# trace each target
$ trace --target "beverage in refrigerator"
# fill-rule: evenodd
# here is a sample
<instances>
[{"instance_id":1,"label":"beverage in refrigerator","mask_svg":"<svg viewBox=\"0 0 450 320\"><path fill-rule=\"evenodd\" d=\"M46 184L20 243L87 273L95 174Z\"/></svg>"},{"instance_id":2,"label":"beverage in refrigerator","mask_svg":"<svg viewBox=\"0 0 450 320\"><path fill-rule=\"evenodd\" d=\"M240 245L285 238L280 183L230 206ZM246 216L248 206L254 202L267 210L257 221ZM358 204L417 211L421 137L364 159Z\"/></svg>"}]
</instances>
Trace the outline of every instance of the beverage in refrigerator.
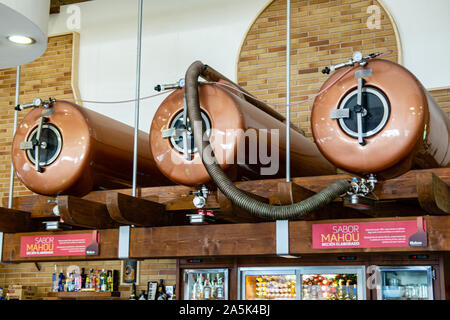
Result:
<instances>
[{"instance_id":1,"label":"beverage in refrigerator","mask_svg":"<svg viewBox=\"0 0 450 320\"><path fill-rule=\"evenodd\" d=\"M383 266L377 266L377 280L379 285L377 287L377 300L433 300L433 270L431 266L407 266L403 267Z\"/></svg>"},{"instance_id":2,"label":"beverage in refrigerator","mask_svg":"<svg viewBox=\"0 0 450 320\"><path fill-rule=\"evenodd\" d=\"M239 285L238 287L240 299L251 300L362 300L366 298L365 281L365 266L334 266L318 267L276 267L240 268Z\"/></svg>"},{"instance_id":3,"label":"beverage in refrigerator","mask_svg":"<svg viewBox=\"0 0 450 320\"><path fill-rule=\"evenodd\" d=\"M228 269L189 269L184 271L184 300L228 300Z\"/></svg>"}]
</instances>

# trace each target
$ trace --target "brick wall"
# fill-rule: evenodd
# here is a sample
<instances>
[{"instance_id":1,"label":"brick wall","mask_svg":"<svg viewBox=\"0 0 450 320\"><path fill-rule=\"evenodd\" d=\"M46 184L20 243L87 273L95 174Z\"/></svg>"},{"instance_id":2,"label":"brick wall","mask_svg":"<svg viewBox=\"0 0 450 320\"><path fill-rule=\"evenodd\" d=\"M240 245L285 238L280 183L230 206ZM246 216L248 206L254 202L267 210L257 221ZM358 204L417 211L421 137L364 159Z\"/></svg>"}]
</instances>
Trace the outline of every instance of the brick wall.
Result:
<instances>
[{"instance_id":1,"label":"brick wall","mask_svg":"<svg viewBox=\"0 0 450 320\"><path fill-rule=\"evenodd\" d=\"M19 103L29 103L36 97L43 98L54 97L62 99L74 99L74 89L71 84L72 78L73 45L75 45L74 34L69 34L49 37L47 49L43 56L36 60L21 67L20 94ZM10 156L13 128L16 75L16 68L0 69L0 198L7 198L9 190L10 164ZM41 271L37 269L34 263L24 263L9 265L0 265L0 287L6 287L10 284L35 285L38 287L38 296L44 299L50 290L54 262L39 263ZM166 284L171 285L175 284L176 260L158 259L141 261L140 282L138 290L146 290L147 281L158 281L163 278ZM120 270L120 261L101 261L89 262L84 261L80 262L65 262L57 263L59 273L61 266L64 270L70 265L75 264L85 268L112 269ZM15 178L14 196L28 195L32 193ZM128 297L130 293L130 286L120 286L121 297ZM19 123L27 112L22 110L19 114Z\"/></svg>"},{"instance_id":2,"label":"brick wall","mask_svg":"<svg viewBox=\"0 0 450 320\"><path fill-rule=\"evenodd\" d=\"M436 101L448 116L450 116L450 87L446 88L430 90L429 92L435 99Z\"/></svg>"},{"instance_id":3,"label":"brick wall","mask_svg":"<svg viewBox=\"0 0 450 320\"><path fill-rule=\"evenodd\" d=\"M38 298L45 299L50 299L46 296L51 290L52 275L55 263L59 274L61 267L65 272L68 266L72 265L76 265L83 268L87 271L92 268L96 270L102 269L109 270L121 270L121 262L116 260L109 261L90 261L52 262L38 263L40 272L34 263L25 263L4 265L0 265L0 287L6 288L11 284L32 285L37 287L37 292ZM139 283L136 287L138 295L143 290L147 291L147 281L158 281L163 278L165 285L175 285L176 281L176 260L170 259L149 259L140 261L140 272ZM118 287L121 294L121 298L128 298L131 292L131 286L126 285Z\"/></svg>"},{"instance_id":4,"label":"brick wall","mask_svg":"<svg viewBox=\"0 0 450 320\"><path fill-rule=\"evenodd\" d=\"M398 62L399 51L394 28L388 15L376 0L291 0L291 103L298 103L316 94L328 76L321 73L323 67L346 61L351 57L354 51L361 51L366 54L391 49L394 53L385 58ZM275 0L263 10L250 28L242 45L237 67L238 83L254 95L273 104L284 104L286 100L286 63L286 0ZM308 137L311 137L310 116L313 100L291 107L291 121L303 129ZM371 5L378 5L381 13L381 29L371 29L367 28L367 21L371 15L366 9ZM275 107L280 113L285 114L285 107Z\"/></svg>"},{"instance_id":5,"label":"brick wall","mask_svg":"<svg viewBox=\"0 0 450 320\"><path fill-rule=\"evenodd\" d=\"M291 6L292 14L292 61L291 102L297 102L316 93L326 78L319 71L325 66L348 59L356 49L368 52L390 49L395 51L388 59L397 61L398 51L393 27L385 12L382 10L382 30L370 30L366 28L366 21L369 15L366 11L367 6L378 3L374 1L345 0L293 0ZM258 97L274 103L285 103L285 1L275 0L264 10L251 27L243 43L237 67L239 83ZM72 78L72 62L73 34L49 37L48 49L41 58L22 67L20 87L20 103L30 102L37 96L44 98L53 97L73 99ZM0 197L8 197L10 161L10 153L13 123L16 68L0 70ZM37 269L34 263L23 263L15 265L0 265L0 287L6 287L10 284L38 285L38 295L44 299L50 288L54 262L39 263L41 271ZM147 281L157 281L163 278L168 286L176 283L176 260L166 259L149 259L141 262L141 275L138 290L146 289ZM308 103L291 108L293 122L302 127L310 137L309 119L312 103ZM74 264L87 268L120 269L120 261L58 262L58 270ZM446 113L450 115L450 88L430 91ZM28 190L15 179L15 196L30 194ZM130 286L121 286L122 297L129 297ZM283 113L285 108L279 107L278 111ZM19 120L26 112L21 112Z\"/></svg>"},{"instance_id":6,"label":"brick wall","mask_svg":"<svg viewBox=\"0 0 450 320\"><path fill-rule=\"evenodd\" d=\"M19 103L31 103L36 96L45 99L52 97L70 99L74 98L71 84L72 74L72 56L73 34L69 33L64 35L49 37L47 49L43 56L36 60L21 67L20 90ZM16 78L16 67L12 68L0 70L0 198L8 198L11 160L10 156L12 139L14 111ZM31 194L32 193L15 178L14 196L19 196ZM19 112L19 123L28 111Z\"/></svg>"}]
</instances>

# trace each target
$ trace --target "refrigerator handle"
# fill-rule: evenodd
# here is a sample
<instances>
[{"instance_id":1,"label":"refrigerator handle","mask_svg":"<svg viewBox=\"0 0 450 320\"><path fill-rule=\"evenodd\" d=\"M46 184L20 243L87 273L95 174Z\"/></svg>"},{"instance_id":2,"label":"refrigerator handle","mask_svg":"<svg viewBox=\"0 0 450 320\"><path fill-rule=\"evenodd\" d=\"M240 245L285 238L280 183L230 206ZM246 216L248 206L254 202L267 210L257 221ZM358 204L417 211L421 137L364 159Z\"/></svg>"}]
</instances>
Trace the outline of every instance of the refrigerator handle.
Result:
<instances>
[{"instance_id":1,"label":"refrigerator handle","mask_svg":"<svg viewBox=\"0 0 450 320\"><path fill-rule=\"evenodd\" d=\"M432 280L435 281L436 279L436 272L434 268L432 268Z\"/></svg>"}]
</instances>

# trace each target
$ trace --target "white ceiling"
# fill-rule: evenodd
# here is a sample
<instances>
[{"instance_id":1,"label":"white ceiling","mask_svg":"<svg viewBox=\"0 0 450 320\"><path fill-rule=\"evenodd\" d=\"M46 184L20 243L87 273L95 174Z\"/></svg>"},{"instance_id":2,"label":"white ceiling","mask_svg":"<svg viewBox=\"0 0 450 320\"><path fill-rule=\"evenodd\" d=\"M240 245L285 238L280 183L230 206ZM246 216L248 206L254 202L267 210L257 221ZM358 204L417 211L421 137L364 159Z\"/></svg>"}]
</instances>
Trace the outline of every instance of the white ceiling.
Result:
<instances>
[{"instance_id":1,"label":"white ceiling","mask_svg":"<svg viewBox=\"0 0 450 320\"><path fill-rule=\"evenodd\" d=\"M17 3L24 4L28 3L26 12L20 11L20 7L14 7L16 10L5 4L9 4L8 1L0 0L0 69L3 69L20 65L30 62L38 58L45 52L47 45L47 31L49 8L49 0L44 0L22 0ZM6 37L11 35L23 35L33 38L36 42L31 45L19 45L8 41ZM44 25L44 27L39 26Z\"/></svg>"}]
</instances>

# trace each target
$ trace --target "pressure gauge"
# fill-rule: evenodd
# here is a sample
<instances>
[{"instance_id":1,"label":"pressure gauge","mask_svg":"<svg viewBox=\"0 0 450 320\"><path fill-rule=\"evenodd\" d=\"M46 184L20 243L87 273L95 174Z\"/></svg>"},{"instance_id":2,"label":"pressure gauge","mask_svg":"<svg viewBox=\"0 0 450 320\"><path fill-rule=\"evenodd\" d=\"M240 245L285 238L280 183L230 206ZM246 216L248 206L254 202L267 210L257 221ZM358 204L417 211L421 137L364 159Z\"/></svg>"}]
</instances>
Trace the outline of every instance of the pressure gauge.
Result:
<instances>
[{"instance_id":1,"label":"pressure gauge","mask_svg":"<svg viewBox=\"0 0 450 320\"><path fill-rule=\"evenodd\" d=\"M42 102L43 101L39 98L35 98L33 101L33 105L36 107L37 107L41 106Z\"/></svg>"},{"instance_id":2,"label":"pressure gauge","mask_svg":"<svg viewBox=\"0 0 450 320\"><path fill-rule=\"evenodd\" d=\"M194 197L193 202L194 206L199 209L204 207L206 203L206 201L205 197L198 195Z\"/></svg>"},{"instance_id":3,"label":"pressure gauge","mask_svg":"<svg viewBox=\"0 0 450 320\"><path fill-rule=\"evenodd\" d=\"M353 62L360 62L363 58L363 56L361 52L360 51L356 51L353 55Z\"/></svg>"}]
</instances>

